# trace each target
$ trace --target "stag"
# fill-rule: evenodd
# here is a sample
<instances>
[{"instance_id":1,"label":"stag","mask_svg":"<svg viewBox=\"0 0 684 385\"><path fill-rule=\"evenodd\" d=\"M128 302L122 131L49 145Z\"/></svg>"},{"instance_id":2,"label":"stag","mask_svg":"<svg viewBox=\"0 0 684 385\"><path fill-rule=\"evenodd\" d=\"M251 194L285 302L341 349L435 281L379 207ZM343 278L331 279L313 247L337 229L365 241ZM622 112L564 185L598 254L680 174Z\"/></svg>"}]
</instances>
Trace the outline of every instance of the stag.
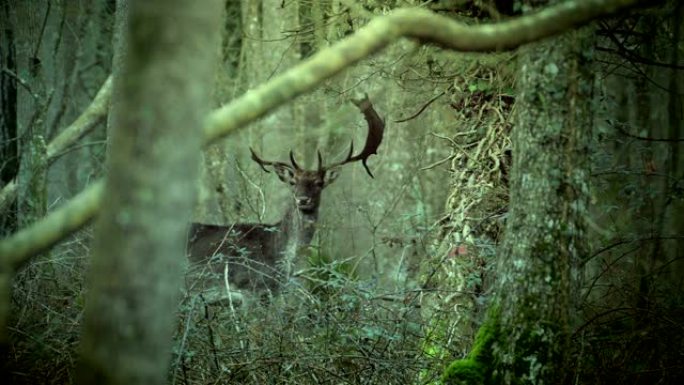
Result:
<instances>
[{"instance_id":1,"label":"stag","mask_svg":"<svg viewBox=\"0 0 684 385\"><path fill-rule=\"evenodd\" d=\"M298 250L309 245L315 234L322 191L337 178L341 166L360 160L369 176L374 177L366 163L369 156L375 154L383 138L384 122L374 109L367 96L361 99L352 101L362 112L368 124L368 135L362 151L358 155L353 155L353 140L350 146L349 152L344 160L325 166L319 150L316 170L303 169L298 164L291 150L289 154L289 163L263 160L250 148L252 159L266 172L274 171L280 180L291 187L292 199L280 221L274 224L256 223L238 223L230 225L219 225L192 223L189 229L187 251L191 266L203 269L214 277L202 280L205 287L228 281L232 288L259 291L268 290L277 291L283 278L289 278L291 263Z\"/></svg>"}]
</instances>

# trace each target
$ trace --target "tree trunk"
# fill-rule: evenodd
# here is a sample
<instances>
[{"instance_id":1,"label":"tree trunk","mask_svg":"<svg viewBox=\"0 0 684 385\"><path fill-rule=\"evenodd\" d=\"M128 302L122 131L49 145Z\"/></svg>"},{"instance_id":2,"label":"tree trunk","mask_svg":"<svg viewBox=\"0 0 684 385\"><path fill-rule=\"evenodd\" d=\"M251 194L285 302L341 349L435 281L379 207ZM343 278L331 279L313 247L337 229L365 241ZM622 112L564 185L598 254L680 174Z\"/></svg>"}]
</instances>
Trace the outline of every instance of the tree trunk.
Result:
<instances>
[{"instance_id":1,"label":"tree trunk","mask_svg":"<svg viewBox=\"0 0 684 385\"><path fill-rule=\"evenodd\" d=\"M584 222L587 212L589 177L588 161L592 122L591 112L593 79L587 60L591 57L591 46L588 39L579 33L573 33L544 44L526 49L521 58L518 81L520 94L517 100L517 113L512 140L514 148L509 221L507 225L500 272L500 339L495 345L496 358L505 383L524 382L558 384L564 379L569 336L577 286L576 265L587 249Z\"/></svg>"},{"instance_id":2,"label":"tree trunk","mask_svg":"<svg viewBox=\"0 0 684 385\"><path fill-rule=\"evenodd\" d=\"M87 298L78 382L84 384L165 384L172 337L173 319L182 278L186 224L191 210L199 159L202 120L208 109L215 39L219 34L220 2L190 2L183 0L154 0L130 3L122 39L127 52L115 66L115 93L118 102L113 104L105 198L106 204L96 223L89 294Z\"/></svg>"},{"instance_id":3,"label":"tree trunk","mask_svg":"<svg viewBox=\"0 0 684 385\"><path fill-rule=\"evenodd\" d=\"M19 191L18 195L17 214L19 228L25 227L44 215L46 211L46 185L45 143L47 112L49 101L46 95L47 71L53 63L45 54L45 47L50 45L46 35L47 24L55 19L49 17L51 7L41 0L36 2L19 2L15 7L14 29L16 33L16 75L24 86L17 89L17 138L19 142L20 163L17 178Z\"/></svg>"},{"instance_id":4,"label":"tree trunk","mask_svg":"<svg viewBox=\"0 0 684 385\"><path fill-rule=\"evenodd\" d=\"M3 28L0 34L0 65L4 71L0 72L0 157L3 161L0 165L0 184L3 188L14 181L18 173L19 167L19 147L18 142L19 136L17 120L17 88L19 84L16 77L11 74L16 73L17 62L15 43L16 39L14 29L10 27L13 23L12 14L8 3L0 6L0 24ZM0 226L0 234L4 236L17 230L18 226L16 221L17 205L13 202L5 215L2 205L2 198L0 200Z\"/></svg>"},{"instance_id":5,"label":"tree trunk","mask_svg":"<svg viewBox=\"0 0 684 385\"><path fill-rule=\"evenodd\" d=\"M585 33L576 32L521 50L517 86L516 113L512 135L513 157L510 191L510 208L498 272L497 299L490 309L467 359L454 362L445 373L446 383L456 383L464 379L490 380L504 384L561 384L568 374L569 338L576 303L574 295L578 293L577 262L587 249L583 218L587 216L589 172L588 163L592 121L592 98L593 80L588 61L593 52Z\"/></svg>"}]
</instances>

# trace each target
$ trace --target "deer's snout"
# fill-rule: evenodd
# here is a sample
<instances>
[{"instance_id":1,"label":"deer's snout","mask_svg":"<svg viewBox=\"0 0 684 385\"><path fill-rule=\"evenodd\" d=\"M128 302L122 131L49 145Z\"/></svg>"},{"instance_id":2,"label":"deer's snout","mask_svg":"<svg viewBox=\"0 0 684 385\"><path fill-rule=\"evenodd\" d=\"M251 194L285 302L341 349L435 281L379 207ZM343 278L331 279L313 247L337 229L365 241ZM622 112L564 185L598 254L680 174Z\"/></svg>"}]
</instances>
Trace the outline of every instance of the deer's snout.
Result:
<instances>
[{"instance_id":1,"label":"deer's snout","mask_svg":"<svg viewBox=\"0 0 684 385\"><path fill-rule=\"evenodd\" d=\"M300 209L309 209L313 208L314 204L313 198L309 197L295 197L297 205Z\"/></svg>"}]
</instances>

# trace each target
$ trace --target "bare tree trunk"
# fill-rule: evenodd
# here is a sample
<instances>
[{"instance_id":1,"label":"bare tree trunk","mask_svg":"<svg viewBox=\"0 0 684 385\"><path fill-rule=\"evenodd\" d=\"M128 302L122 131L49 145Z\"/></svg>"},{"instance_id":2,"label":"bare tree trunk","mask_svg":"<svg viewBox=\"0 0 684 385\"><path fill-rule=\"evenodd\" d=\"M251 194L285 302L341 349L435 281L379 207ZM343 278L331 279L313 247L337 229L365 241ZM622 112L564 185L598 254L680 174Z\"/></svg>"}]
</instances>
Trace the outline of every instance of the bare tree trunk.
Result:
<instances>
[{"instance_id":1,"label":"bare tree trunk","mask_svg":"<svg viewBox=\"0 0 684 385\"><path fill-rule=\"evenodd\" d=\"M13 28L5 27L12 24L12 16L9 5L5 2L0 9L0 25L5 26L0 36L0 65L3 70L0 74L0 156L2 160L0 164L0 184L3 188L0 197L0 216L0 234L4 236L17 230L16 214L17 206L13 199L11 204L5 204L4 193L7 185L12 184L16 185L16 178L19 167L19 155L17 113L17 89L19 85L18 79L14 75L16 71L16 59L15 32ZM5 215L5 206L11 206Z\"/></svg>"},{"instance_id":2,"label":"bare tree trunk","mask_svg":"<svg viewBox=\"0 0 684 385\"><path fill-rule=\"evenodd\" d=\"M16 75L23 86L17 89L17 138L19 142L20 163L17 177L18 189L17 215L19 227L24 227L43 216L46 210L46 188L45 139L47 123L47 111L49 100L46 94L47 71L51 62L45 54L45 48L49 43L45 33L48 23L55 19L50 17L51 8L43 1L20 2L14 5L14 29L16 33Z\"/></svg>"},{"instance_id":3,"label":"bare tree trunk","mask_svg":"<svg viewBox=\"0 0 684 385\"><path fill-rule=\"evenodd\" d=\"M219 34L220 2L190 2L183 0L154 0L130 3L122 39L127 50L115 72L115 87L112 125L110 132L109 172L106 182L105 205L96 225L89 295L87 299L78 383L133 384L163 384L166 379L178 290L181 284L186 225L192 207L202 134L202 120L208 109L215 40Z\"/></svg>"}]
</instances>

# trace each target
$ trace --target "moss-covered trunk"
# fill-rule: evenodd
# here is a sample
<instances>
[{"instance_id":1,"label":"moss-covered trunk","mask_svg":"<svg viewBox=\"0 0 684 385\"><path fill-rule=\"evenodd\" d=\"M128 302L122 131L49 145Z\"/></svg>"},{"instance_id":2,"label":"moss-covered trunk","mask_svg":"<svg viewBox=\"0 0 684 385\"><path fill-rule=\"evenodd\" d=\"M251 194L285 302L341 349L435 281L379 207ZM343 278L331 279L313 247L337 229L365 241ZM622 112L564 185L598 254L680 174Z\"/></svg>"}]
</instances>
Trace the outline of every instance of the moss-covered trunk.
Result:
<instances>
[{"instance_id":1,"label":"moss-covered trunk","mask_svg":"<svg viewBox=\"0 0 684 385\"><path fill-rule=\"evenodd\" d=\"M513 162L510 190L510 206L504 243L500 251L496 300L489 312L468 360L455 362L445 373L446 383L457 383L461 380L511 384L560 384L566 377L569 332L571 327L578 284L576 270L577 263L587 248L583 221L587 214L589 179L588 161L592 118L591 110L593 81L589 66L592 53L586 31L582 33L573 33L521 50L517 82L518 92L512 140L513 146Z\"/></svg>"},{"instance_id":2,"label":"moss-covered trunk","mask_svg":"<svg viewBox=\"0 0 684 385\"><path fill-rule=\"evenodd\" d=\"M173 322L182 276L186 224L192 208L202 135L202 120L208 110L215 38L219 36L220 1L151 0L129 3L122 45L127 51L115 65L114 96L110 134L110 146L104 206L96 224L92 266L89 279L90 290L87 298L78 382L85 384L165 384L171 349Z\"/></svg>"},{"instance_id":3,"label":"moss-covered trunk","mask_svg":"<svg viewBox=\"0 0 684 385\"><path fill-rule=\"evenodd\" d=\"M512 139L514 148L510 208L499 272L500 318L498 325L502 337L494 345L498 371L506 383L559 384L565 376L569 334L578 286L576 270L577 263L587 248L583 219L587 216L589 174L588 163L592 117L591 110L593 81L588 62L592 53L587 37L578 32L521 51L518 85L517 111Z\"/></svg>"}]
</instances>

